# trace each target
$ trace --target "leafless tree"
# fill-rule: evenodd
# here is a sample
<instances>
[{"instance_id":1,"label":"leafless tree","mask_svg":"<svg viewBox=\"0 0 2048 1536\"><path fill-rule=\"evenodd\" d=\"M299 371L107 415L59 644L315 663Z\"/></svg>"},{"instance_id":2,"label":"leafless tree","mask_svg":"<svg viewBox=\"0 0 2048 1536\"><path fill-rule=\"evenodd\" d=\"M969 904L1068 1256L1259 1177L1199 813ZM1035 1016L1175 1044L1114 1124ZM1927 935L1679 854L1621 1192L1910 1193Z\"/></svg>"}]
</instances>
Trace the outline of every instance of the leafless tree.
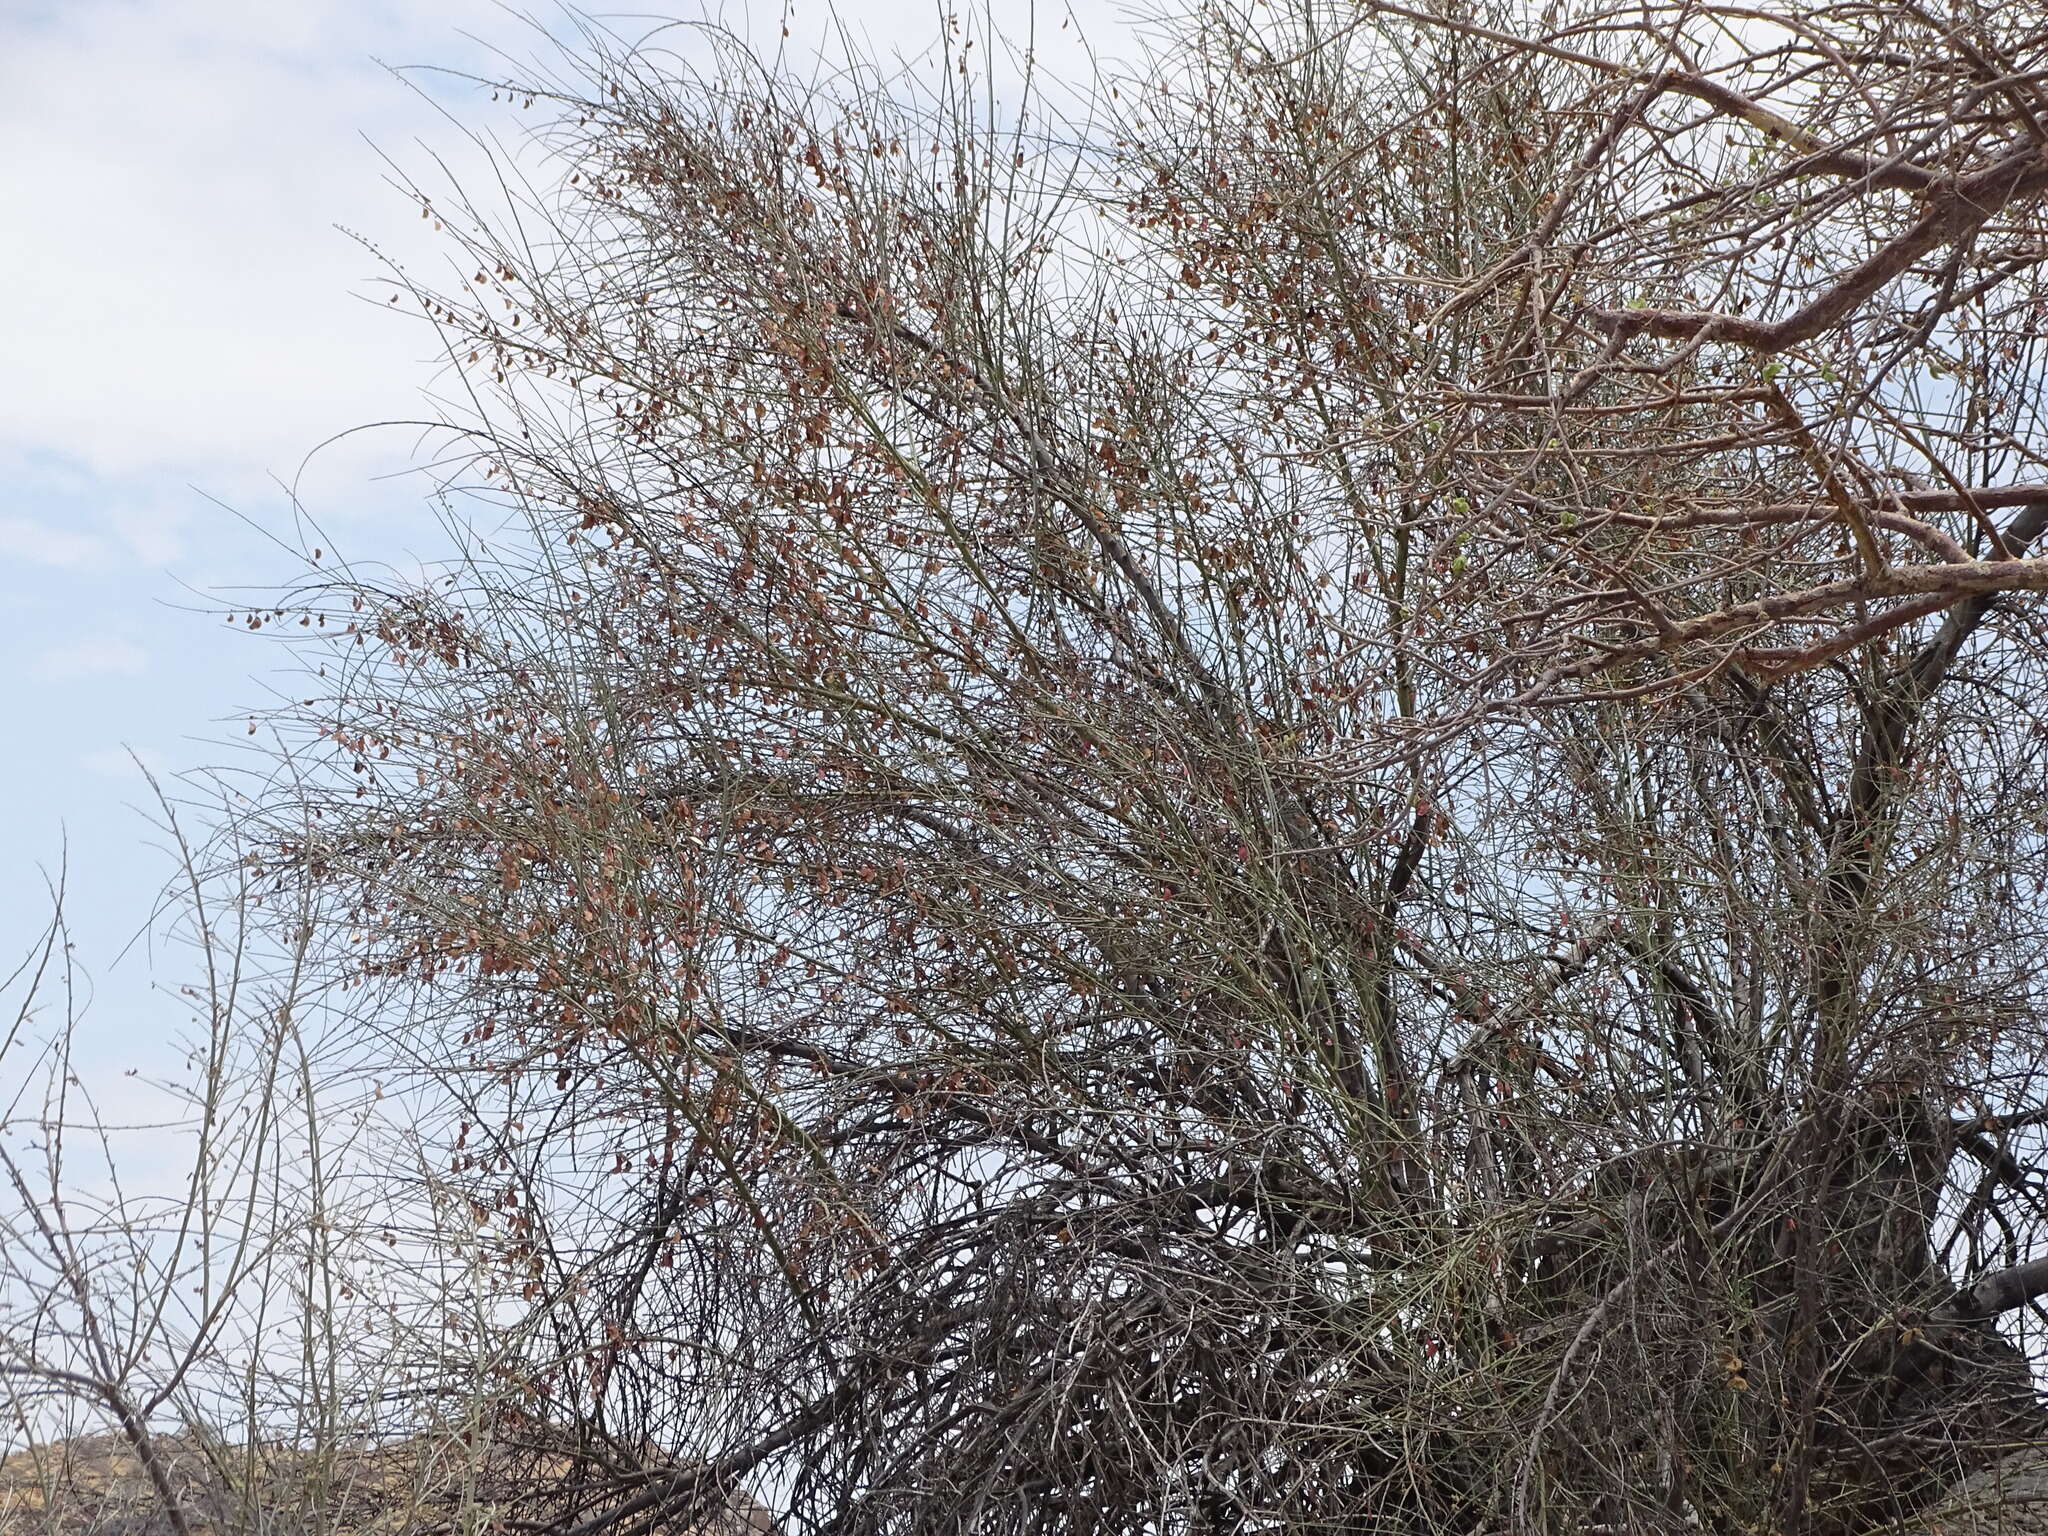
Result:
<instances>
[{"instance_id":1,"label":"leafless tree","mask_svg":"<svg viewBox=\"0 0 2048 1536\"><path fill-rule=\"evenodd\" d=\"M366 1185L359 1141L370 1119L343 1062L328 1053L321 1008L306 983L310 927L281 924L275 902L253 925L249 867L186 843L177 802L160 792L161 823L178 873L150 930L164 973L192 979L163 989L142 1022L188 1044L182 1071L159 1083L108 1063L161 1059L161 1038L129 1052L89 1015L92 986L71 937L60 880L47 929L0 988L10 1007L0 1030L0 1529L23 1536L319 1536L414 1528L475 1508L460 1405L416 1401L402 1348L426 1299L441 1313L459 1293L442 1269L413 1280L409 1265L365 1262L407 1234L391 1161Z\"/></svg>"},{"instance_id":2,"label":"leafless tree","mask_svg":"<svg viewBox=\"0 0 2048 1536\"><path fill-rule=\"evenodd\" d=\"M311 951L445 1156L434 1196L470 1230L464 1378L520 1528L639 1536L751 1487L794 1531L1869 1531L2044 1433L2026 1332L2042 1292L2044 878L2042 324L2048 235L2048 21L2036 5L1720 6L1217 0L1177 17L1140 67L1062 86L992 36L948 31L928 76L860 64L811 85L708 32L588 39L577 64L504 85L553 159L498 206L420 194L461 261L459 292L399 281L448 347L449 494L476 540L428 586L330 576L245 622L314 638L327 687L277 719L296 755L243 828L277 901L313 905Z\"/></svg>"}]
</instances>

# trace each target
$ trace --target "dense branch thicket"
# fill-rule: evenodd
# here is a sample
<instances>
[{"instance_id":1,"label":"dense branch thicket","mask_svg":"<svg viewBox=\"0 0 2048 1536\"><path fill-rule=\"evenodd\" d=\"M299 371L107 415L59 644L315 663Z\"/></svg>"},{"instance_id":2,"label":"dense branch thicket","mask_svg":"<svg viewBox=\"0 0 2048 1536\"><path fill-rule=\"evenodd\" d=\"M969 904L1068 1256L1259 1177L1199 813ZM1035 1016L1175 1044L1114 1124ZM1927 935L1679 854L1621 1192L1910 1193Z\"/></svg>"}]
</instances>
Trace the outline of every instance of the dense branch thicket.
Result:
<instances>
[{"instance_id":1,"label":"dense branch thicket","mask_svg":"<svg viewBox=\"0 0 2048 1536\"><path fill-rule=\"evenodd\" d=\"M427 588L326 584L273 612L340 632L291 777L261 801L266 878L323 913L314 946L442 1139L443 1185L489 1259L447 1391L492 1393L475 1421L535 1471L505 1496L546 1529L639 1534L746 1485L795 1532L1866 1531L2043 1433L2020 1328L2042 1275L2043 653L2042 261L2048 254L2048 23L2035 5L1598 6L1284 1L1182 16L1155 57L1065 109L1027 69L952 35L928 88L862 68L811 88L714 40L712 62L594 43L585 85L522 79L560 176L497 218L423 198L474 279L445 295L405 285L445 339L478 553Z\"/></svg>"}]
</instances>

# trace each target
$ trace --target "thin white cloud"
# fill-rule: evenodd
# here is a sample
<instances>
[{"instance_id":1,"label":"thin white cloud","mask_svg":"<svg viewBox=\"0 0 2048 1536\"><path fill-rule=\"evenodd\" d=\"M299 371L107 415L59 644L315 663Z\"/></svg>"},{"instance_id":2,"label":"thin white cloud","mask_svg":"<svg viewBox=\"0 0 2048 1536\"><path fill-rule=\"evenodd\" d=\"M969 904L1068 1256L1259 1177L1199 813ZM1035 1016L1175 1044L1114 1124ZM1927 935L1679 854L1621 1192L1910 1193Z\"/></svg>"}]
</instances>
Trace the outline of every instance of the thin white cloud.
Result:
<instances>
[{"instance_id":1,"label":"thin white cloud","mask_svg":"<svg viewBox=\"0 0 2048 1536\"><path fill-rule=\"evenodd\" d=\"M148 669L151 657L144 647L117 637L92 637L43 651L34 661L33 670L46 681L73 681L96 677L140 675Z\"/></svg>"},{"instance_id":2,"label":"thin white cloud","mask_svg":"<svg viewBox=\"0 0 2048 1536\"><path fill-rule=\"evenodd\" d=\"M9 272L0 317L11 351L38 364L0 377L0 439L58 453L101 475L177 468L209 480L230 465L288 473L317 441L366 419L415 413L425 334L361 303L378 271L376 260L334 226L346 223L412 255L421 242L369 139L403 153L414 138L454 139L460 166L460 135L371 57L484 64L457 28L503 31L508 17L486 0L444 0L417 10L302 0L288 7L71 0L47 26L0 25L0 137L37 148L0 163L0 200L23 216L0 222L0 266Z\"/></svg>"},{"instance_id":3,"label":"thin white cloud","mask_svg":"<svg viewBox=\"0 0 2048 1536\"><path fill-rule=\"evenodd\" d=\"M498 0L176 0L70 0L36 25L11 19L0 2L0 140L35 148L0 160L0 259L0 334L36 367L0 373L0 452L23 444L64 456L96 476L171 471L215 491L223 474L293 474L314 444L366 421L418 418L438 345L419 315L385 307L380 260L336 226L355 230L435 284L449 280L451 252L396 188L379 150L438 192L445 173L489 202L498 182L468 132L490 133L516 159L531 118L489 106L489 90L434 74L407 77L450 103L455 119L377 61L505 74L530 57L550 63L548 43ZM883 55L924 52L941 30L941 4L836 0L800 10L797 44L821 44L842 26ZM1079 66L1077 33L1057 30L1057 6L1039 24L1048 62ZM779 6L729 18L773 49ZM697 34L669 31L663 44L683 50ZM1110 0L1088 0L1078 11L1108 11Z\"/></svg>"},{"instance_id":4,"label":"thin white cloud","mask_svg":"<svg viewBox=\"0 0 2048 1536\"><path fill-rule=\"evenodd\" d=\"M175 561L186 550L181 531L193 518L188 496L184 507L161 500L146 506L116 506L109 509L108 518L114 532L132 557L148 566L163 566Z\"/></svg>"},{"instance_id":5,"label":"thin white cloud","mask_svg":"<svg viewBox=\"0 0 2048 1536\"><path fill-rule=\"evenodd\" d=\"M110 552L107 542L97 536L51 526L23 517L0 517L0 558L39 565L68 568L97 563Z\"/></svg>"}]
</instances>

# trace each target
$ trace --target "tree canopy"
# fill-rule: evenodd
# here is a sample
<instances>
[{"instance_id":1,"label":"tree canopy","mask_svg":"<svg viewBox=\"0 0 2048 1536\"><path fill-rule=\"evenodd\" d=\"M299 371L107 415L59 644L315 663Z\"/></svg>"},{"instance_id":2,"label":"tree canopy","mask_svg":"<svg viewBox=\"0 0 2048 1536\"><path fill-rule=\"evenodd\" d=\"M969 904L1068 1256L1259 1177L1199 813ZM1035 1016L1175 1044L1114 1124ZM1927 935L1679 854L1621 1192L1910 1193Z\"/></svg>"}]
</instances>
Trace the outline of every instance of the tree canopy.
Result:
<instances>
[{"instance_id":1,"label":"tree canopy","mask_svg":"<svg viewBox=\"0 0 2048 1536\"><path fill-rule=\"evenodd\" d=\"M509 83L544 115L549 174L494 203L421 194L473 278L444 293L399 276L447 348L451 494L475 539L426 585L323 577L269 614L322 635L324 689L272 722L296 745L240 827L257 869L440 1150L426 1194L475 1254L476 1305L424 1353L504 1462L515 1527L638 1536L747 1486L797 1532L1866 1532L2043 1435L2026 1322L2042 1292L2044 840L2042 259L2048 258L2048 24L2037 6L1214 2L1171 15L1140 66L1068 82L956 24L927 74L855 62L820 84L706 33L591 40L575 75Z\"/></svg>"}]
</instances>

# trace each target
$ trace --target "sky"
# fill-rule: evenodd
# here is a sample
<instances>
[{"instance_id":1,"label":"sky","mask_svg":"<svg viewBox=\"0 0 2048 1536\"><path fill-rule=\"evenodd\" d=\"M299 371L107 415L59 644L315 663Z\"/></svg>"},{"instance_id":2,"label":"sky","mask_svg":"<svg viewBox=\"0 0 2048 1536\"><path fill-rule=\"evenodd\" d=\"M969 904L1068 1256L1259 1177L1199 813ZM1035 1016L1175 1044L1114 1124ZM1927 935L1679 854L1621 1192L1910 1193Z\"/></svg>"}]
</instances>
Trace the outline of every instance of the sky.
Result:
<instances>
[{"instance_id":1,"label":"sky","mask_svg":"<svg viewBox=\"0 0 2048 1536\"><path fill-rule=\"evenodd\" d=\"M357 560L415 569L439 544L416 468L421 446L417 421L434 370L432 333L383 302L381 255L439 280L447 261L395 180L482 171L466 133L517 127L471 76L502 78L568 28L565 11L522 12L475 0L0 0L0 336L10 366L0 369L0 823L0 976L36 937L61 869L76 953L92 984L81 1057L117 1103L127 1074L172 1076L182 1015L159 995L189 960L139 941L173 867L150 815L145 766L166 781L246 752L243 721L291 685L279 651L229 626L224 615L300 572L292 546L323 542ZM939 6L843 0L838 5L725 7L716 19L767 40L787 25L797 50L841 28L883 56L914 53L937 34ZM1004 30L1060 34L1061 0L998 0ZM1112 5L1099 0L1063 39L1115 31ZM656 18L593 12L630 36ZM667 15L705 15L678 0Z\"/></svg>"}]
</instances>

